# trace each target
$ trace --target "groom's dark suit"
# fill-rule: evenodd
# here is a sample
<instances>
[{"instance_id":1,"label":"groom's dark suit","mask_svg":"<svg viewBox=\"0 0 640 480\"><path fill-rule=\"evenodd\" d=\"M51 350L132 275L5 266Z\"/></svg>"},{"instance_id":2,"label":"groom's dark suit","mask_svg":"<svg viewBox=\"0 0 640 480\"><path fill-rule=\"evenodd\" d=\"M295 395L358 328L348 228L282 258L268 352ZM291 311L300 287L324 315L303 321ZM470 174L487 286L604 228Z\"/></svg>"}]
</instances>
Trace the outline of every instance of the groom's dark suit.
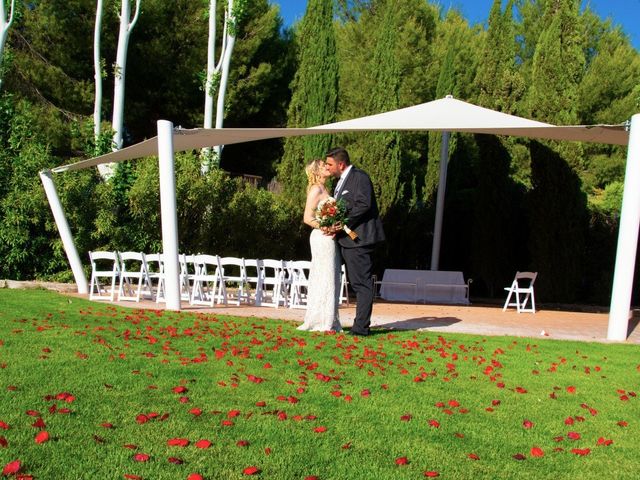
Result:
<instances>
[{"instance_id":1,"label":"groom's dark suit","mask_svg":"<svg viewBox=\"0 0 640 480\"><path fill-rule=\"evenodd\" d=\"M357 300L356 315L351 332L368 335L374 295L374 288L372 280L373 254L375 244L385 240L385 236L379 216L377 204L370 178L364 171L352 166L340 189L334 192L334 197L345 201L347 208L347 226L358 234L358 238L354 241L342 231L335 236L341 248L342 256L345 262L349 281L356 294Z\"/></svg>"}]
</instances>

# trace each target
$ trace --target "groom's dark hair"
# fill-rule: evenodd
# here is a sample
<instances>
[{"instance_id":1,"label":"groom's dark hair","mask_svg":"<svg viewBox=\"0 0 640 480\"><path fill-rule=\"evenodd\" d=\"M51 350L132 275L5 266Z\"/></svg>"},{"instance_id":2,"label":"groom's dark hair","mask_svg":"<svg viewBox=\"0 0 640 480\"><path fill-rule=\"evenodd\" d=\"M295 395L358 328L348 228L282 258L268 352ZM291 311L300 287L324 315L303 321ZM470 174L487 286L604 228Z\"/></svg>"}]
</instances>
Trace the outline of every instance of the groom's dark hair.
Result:
<instances>
[{"instance_id":1,"label":"groom's dark hair","mask_svg":"<svg viewBox=\"0 0 640 480\"><path fill-rule=\"evenodd\" d=\"M348 152L343 147L337 147L330 150L326 155L326 157L330 157L334 159L339 162L343 162L347 165L350 165L350 160Z\"/></svg>"}]
</instances>

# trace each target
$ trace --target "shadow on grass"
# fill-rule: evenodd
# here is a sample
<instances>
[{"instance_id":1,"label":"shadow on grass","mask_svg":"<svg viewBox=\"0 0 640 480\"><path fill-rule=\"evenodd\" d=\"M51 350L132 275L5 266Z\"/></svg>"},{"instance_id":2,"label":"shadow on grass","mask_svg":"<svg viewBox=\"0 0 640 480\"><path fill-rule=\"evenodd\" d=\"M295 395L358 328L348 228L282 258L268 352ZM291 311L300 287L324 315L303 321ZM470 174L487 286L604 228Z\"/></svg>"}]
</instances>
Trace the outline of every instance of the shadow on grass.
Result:
<instances>
[{"instance_id":1,"label":"shadow on grass","mask_svg":"<svg viewBox=\"0 0 640 480\"><path fill-rule=\"evenodd\" d=\"M446 327L461 322L461 319L454 317L419 317L415 318L411 318L373 327L382 333L386 330L410 330L425 329L439 327Z\"/></svg>"}]
</instances>

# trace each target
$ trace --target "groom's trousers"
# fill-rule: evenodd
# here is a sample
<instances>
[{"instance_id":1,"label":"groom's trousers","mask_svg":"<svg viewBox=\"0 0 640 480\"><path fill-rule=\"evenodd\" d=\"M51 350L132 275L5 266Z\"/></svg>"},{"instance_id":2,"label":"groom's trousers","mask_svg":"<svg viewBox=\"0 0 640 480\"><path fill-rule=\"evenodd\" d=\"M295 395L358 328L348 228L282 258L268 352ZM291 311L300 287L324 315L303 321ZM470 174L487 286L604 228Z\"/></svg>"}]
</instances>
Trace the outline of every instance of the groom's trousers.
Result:
<instances>
[{"instance_id":1,"label":"groom's trousers","mask_svg":"<svg viewBox=\"0 0 640 480\"><path fill-rule=\"evenodd\" d=\"M371 321L372 308L374 297L374 289L372 277L374 245L370 245L353 248L348 248L342 247L341 251L346 267L348 280L356 295L356 313L352 330L357 333L368 334Z\"/></svg>"}]
</instances>

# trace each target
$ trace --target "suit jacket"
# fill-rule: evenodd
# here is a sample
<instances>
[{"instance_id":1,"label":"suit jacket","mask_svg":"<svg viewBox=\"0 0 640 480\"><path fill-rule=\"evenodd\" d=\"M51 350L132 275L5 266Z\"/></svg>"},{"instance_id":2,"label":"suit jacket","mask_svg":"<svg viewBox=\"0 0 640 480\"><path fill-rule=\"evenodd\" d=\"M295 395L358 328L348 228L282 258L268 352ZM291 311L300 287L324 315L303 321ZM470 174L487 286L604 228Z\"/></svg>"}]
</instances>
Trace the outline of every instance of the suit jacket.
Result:
<instances>
[{"instance_id":1,"label":"suit jacket","mask_svg":"<svg viewBox=\"0 0 640 480\"><path fill-rule=\"evenodd\" d=\"M358 238L354 241L343 231L338 233L336 237L339 244L345 248L352 248L370 245L386 240L380 218L371 180L367 173L353 166L339 191L336 199L343 199L346 203L348 219L346 223L349 228L358 234Z\"/></svg>"}]
</instances>

